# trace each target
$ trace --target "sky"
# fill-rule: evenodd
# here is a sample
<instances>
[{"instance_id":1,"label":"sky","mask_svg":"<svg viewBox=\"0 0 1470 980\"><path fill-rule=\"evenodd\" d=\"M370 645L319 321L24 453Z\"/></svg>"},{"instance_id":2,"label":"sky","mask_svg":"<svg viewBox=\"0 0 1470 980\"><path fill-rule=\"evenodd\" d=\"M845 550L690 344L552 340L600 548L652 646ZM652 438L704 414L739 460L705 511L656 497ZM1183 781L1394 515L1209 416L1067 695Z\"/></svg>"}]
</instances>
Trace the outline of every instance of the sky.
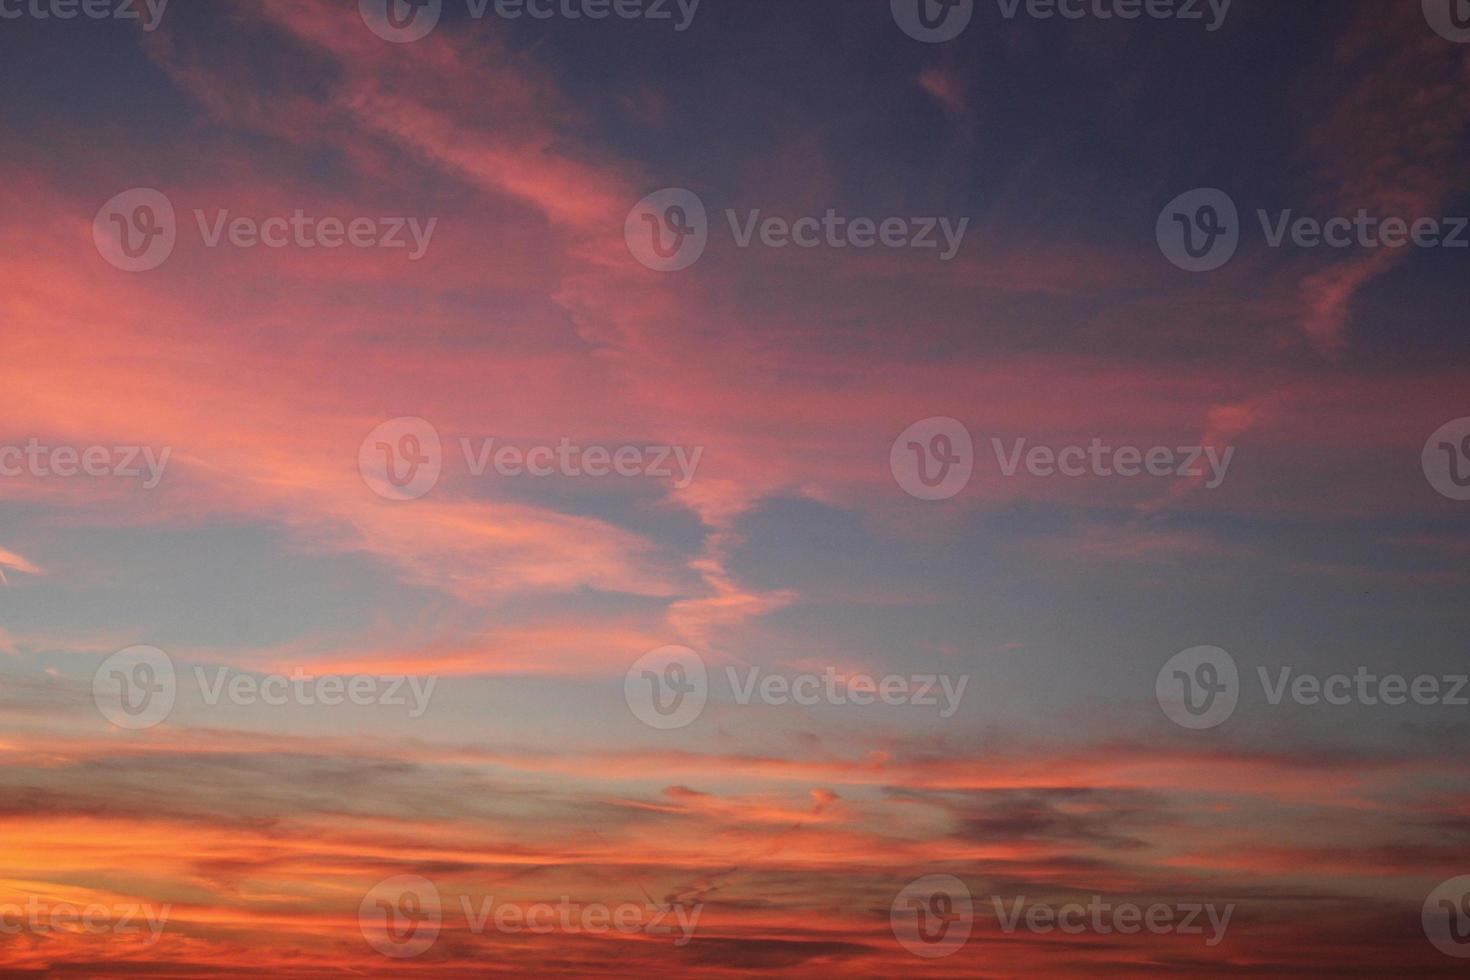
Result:
<instances>
[{"instance_id":1,"label":"sky","mask_svg":"<svg viewBox=\"0 0 1470 980\"><path fill-rule=\"evenodd\" d=\"M1470 2L1360 0L799 0L0 0L0 758L0 977L691 977L1452 976L1470 959L1470 667L1470 332Z\"/></svg>"}]
</instances>

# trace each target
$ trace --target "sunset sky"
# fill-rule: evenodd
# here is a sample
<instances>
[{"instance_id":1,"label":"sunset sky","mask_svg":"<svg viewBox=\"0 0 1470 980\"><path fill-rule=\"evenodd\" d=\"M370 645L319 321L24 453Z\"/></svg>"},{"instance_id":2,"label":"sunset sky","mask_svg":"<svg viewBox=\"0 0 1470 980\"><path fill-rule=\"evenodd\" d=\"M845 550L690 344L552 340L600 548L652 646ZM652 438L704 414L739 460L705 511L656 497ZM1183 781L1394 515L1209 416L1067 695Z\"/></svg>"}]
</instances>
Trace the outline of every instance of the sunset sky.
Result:
<instances>
[{"instance_id":1,"label":"sunset sky","mask_svg":"<svg viewBox=\"0 0 1470 980\"><path fill-rule=\"evenodd\" d=\"M677 977L1464 976L1469 946L1470 848L1470 479L1470 230L1470 55L1467 0L1199 0L1202 18L1099 16L1130 0L1087 0L1075 18L994 0L603 0L640 16L569 17L599 0L541 0L544 19L446 0L175 0L63 20L68 0L0 2L0 977ZM1025 911L1095 905L1197 912L1202 929L1038 928ZM1411 228L1397 248L1362 238L1360 212ZM1302 217L1353 229L1337 246L1291 230ZM1173 453L1170 472L1117 473L1157 447ZM1190 687L1220 683L1220 714L1195 712ZM1197 258L1214 216L1237 248ZM545 907L578 911L533 931L515 917ZM971 18L952 39L921 36L939 15ZM588 927L587 911L628 914L628 928ZM942 911L961 932L914 939Z\"/></svg>"}]
</instances>

